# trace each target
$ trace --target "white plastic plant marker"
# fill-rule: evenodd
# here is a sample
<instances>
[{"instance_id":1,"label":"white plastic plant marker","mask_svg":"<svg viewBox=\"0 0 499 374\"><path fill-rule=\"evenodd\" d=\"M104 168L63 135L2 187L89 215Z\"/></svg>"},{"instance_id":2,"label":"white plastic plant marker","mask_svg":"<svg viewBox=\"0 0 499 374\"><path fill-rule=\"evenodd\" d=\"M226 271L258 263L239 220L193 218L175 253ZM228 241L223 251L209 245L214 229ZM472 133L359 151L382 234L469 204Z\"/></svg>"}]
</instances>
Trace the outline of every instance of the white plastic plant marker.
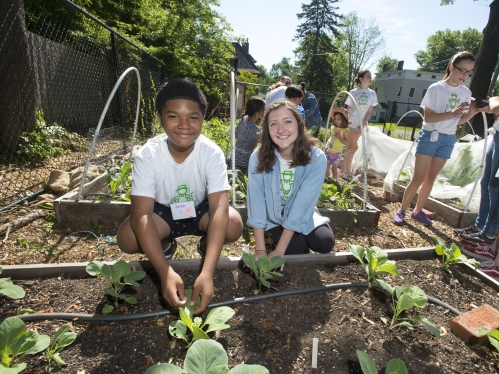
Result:
<instances>
[{"instance_id":1,"label":"white plastic plant marker","mask_svg":"<svg viewBox=\"0 0 499 374\"><path fill-rule=\"evenodd\" d=\"M317 368L317 364L318 348L318 340L317 338L313 338L312 357L312 368Z\"/></svg>"}]
</instances>

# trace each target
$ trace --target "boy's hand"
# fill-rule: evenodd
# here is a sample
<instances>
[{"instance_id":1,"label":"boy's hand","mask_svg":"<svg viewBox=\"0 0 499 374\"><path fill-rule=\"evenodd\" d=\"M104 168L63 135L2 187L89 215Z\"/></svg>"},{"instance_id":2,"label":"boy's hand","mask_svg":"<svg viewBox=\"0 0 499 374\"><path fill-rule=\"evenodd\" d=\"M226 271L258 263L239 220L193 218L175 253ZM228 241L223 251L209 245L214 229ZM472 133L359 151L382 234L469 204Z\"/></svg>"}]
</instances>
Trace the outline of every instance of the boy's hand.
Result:
<instances>
[{"instance_id":1,"label":"boy's hand","mask_svg":"<svg viewBox=\"0 0 499 374\"><path fill-rule=\"evenodd\" d=\"M192 306L200 295L201 299L201 304L194 310L194 314L199 314L205 311L207 307L213 298L214 294L213 277L208 274L202 272L197 278L194 284L191 301Z\"/></svg>"},{"instance_id":2,"label":"boy's hand","mask_svg":"<svg viewBox=\"0 0 499 374\"><path fill-rule=\"evenodd\" d=\"M180 276L170 267L167 272L166 279L161 279L162 289L162 295L165 300L168 304L174 308L177 308L185 305L187 299L184 292L184 285L182 280Z\"/></svg>"}]
</instances>

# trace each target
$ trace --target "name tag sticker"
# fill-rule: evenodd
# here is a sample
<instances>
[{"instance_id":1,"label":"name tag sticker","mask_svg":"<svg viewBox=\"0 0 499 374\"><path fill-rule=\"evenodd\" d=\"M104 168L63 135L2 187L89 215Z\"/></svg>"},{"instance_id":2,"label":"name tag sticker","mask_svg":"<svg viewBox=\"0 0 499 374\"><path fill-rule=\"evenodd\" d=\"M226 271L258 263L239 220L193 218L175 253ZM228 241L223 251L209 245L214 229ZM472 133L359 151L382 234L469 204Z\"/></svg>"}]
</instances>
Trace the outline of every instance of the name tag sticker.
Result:
<instances>
[{"instance_id":1,"label":"name tag sticker","mask_svg":"<svg viewBox=\"0 0 499 374\"><path fill-rule=\"evenodd\" d=\"M170 206L171 210L173 219L176 220L180 220L185 219L192 218L196 217L196 214L194 205L193 201L187 201L189 202L173 203Z\"/></svg>"}]
</instances>

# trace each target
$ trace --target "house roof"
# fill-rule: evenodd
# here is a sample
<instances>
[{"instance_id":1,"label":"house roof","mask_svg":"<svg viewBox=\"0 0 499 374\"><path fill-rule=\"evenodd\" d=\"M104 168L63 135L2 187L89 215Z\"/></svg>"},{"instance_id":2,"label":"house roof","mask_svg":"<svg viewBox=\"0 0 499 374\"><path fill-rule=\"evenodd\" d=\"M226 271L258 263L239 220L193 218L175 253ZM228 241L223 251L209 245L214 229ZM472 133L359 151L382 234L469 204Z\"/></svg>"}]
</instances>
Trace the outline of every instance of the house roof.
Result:
<instances>
[{"instance_id":1,"label":"house roof","mask_svg":"<svg viewBox=\"0 0 499 374\"><path fill-rule=\"evenodd\" d=\"M257 68L255 64L256 60L248 53L244 50L240 43L236 42L232 42L236 52L236 56L239 60L239 70L244 70L249 72L258 76L262 75L262 72Z\"/></svg>"}]
</instances>

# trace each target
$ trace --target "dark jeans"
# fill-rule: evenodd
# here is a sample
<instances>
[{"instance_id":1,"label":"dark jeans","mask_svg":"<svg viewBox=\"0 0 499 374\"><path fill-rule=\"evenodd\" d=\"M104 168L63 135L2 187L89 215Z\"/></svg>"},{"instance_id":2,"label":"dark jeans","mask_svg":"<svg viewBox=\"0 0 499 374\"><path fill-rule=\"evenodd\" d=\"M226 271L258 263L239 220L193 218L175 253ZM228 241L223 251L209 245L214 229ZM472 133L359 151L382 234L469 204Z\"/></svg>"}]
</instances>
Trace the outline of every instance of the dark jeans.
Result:
<instances>
[{"instance_id":1,"label":"dark jeans","mask_svg":"<svg viewBox=\"0 0 499 374\"><path fill-rule=\"evenodd\" d=\"M310 249L319 253L328 253L332 251L335 241L334 233L327 223L314 229L307 235L295 232L286 250L285 255L305 254L310 252ZM275 246L278 242L284 229L282 226L277 226L265 232L270 234Z\"/></svg>"}]
</instances>

